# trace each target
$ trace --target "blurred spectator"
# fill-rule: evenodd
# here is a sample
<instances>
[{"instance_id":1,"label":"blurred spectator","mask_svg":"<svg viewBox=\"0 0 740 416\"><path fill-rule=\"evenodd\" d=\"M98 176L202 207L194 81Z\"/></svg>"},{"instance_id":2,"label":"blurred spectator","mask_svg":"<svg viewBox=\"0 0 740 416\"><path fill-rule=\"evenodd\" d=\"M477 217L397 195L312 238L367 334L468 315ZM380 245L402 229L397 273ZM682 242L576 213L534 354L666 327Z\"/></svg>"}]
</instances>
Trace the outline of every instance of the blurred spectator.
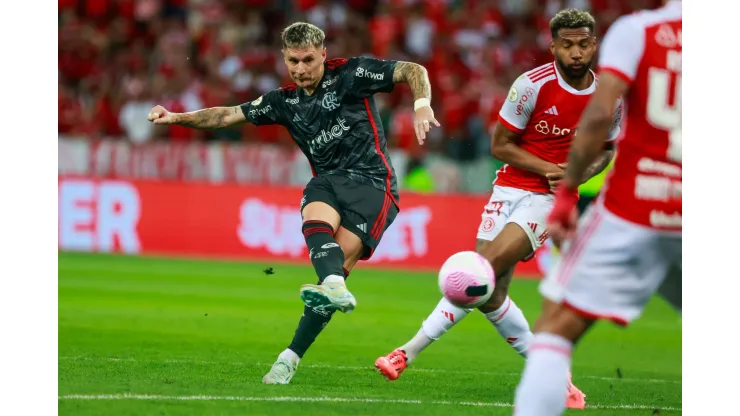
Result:
<instances>
[{"instance_id":1,"label":"blurred spectator","mask_svg":"<svg viewBox=\"0 0 740 416\"><path fill-rule=\"evenodd\" d=\"M127 136L133 143L140 144L148 141L153 138L154 128L154 124L147 120L147 116L152 107L155 105L154 101L148 98L148 84L147 80L143 74L137 74L123 79L123 89L127 99L126 103L122 107L120 111L119 122Z\"/></svg>"},{"instance_id":2,"label":"blurred spectator","mask_svg":"<svg viewBox=\"0 0 740 416\"><path fill-rule=\"evenodd\" d=\"M146 121L146 113L156 102L173 111L192 111L206 106L238 104L252 99L290 81L283 64L279 34L284 25L297 20L309 21L325 29L329 57L371 55L382 58L417 61L427 67L433 88L433 108L443 127L432 131L424 147L418 145L413 130L413 103L407 88L397 88L392 94L376 97L390 146L405 151L412 159L421 161L435 179L435 190L444 192L459 183L459 178L440 179L440 175L451 174L451 165L439 162L425 163L431 156L463 161L489 156L489 137L511 82L523 72L551 60L549 20L558 10L569 7L589 9L596 17L598 38L618 16L638 8L657 7L661 0L225 0L59 0L58 108L60 134L91 138L126 137L137 144L156 139L184 141L201 140L253 141L290 144L288 133L281 127L256 128L252 126L213 132L200 131L179 126L155 127Z\"/></svg>"}]
</instances>

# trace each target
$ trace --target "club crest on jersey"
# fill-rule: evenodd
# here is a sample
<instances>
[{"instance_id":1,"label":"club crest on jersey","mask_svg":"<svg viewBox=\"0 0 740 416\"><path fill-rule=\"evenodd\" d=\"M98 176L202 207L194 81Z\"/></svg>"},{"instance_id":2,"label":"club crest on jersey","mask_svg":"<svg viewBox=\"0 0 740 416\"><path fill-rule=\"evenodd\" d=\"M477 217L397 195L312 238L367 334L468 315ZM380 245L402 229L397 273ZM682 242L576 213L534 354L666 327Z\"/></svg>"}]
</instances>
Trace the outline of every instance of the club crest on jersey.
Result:
<instances>
[{"instance_id":1,"label":"club crest on jersey","mask_svg":"<svg viewBox=\"0 0 740 416\"><path fill-rule=\"evenodd\" d=\"M334 110L340 106L336 96L336 91L332 91L325 94L322 100L322 107L323 107L329 110Z\"/></svg>"},{"instance_id":2,"label":"club crest on jersey","mask_svg":"<svg viewBox=\"0 0 740 416\"><path fill-rule=\"evenodd\" d=\"M518 93L515 87L512 86L509 92L508 99L509 101L514 102L515 102L518 96Z\"/></svg>"},{"instance_id":3,"label":"club crest on jersey","mask_svg":"<svg viewBox=\"0 0 740 416\"><path fill-rule=\"evenodd\" d=\"M261 96L251 102L251 104L256 106L260 104L262 101L263 97Z\"/></svg>"}]
</instances>

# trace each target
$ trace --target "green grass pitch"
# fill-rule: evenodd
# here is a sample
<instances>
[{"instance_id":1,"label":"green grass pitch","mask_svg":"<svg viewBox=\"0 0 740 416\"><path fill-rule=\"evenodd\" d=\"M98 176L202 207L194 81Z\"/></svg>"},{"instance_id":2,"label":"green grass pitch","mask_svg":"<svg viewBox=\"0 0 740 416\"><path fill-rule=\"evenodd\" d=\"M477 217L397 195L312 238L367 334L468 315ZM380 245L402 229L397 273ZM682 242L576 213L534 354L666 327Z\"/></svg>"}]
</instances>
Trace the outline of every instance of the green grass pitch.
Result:
<instances>
[{"instance_id":1,"label":"green grass pitch","mask_svg":"<svg viewBox=\"0 0 740 416\"><path fill-rule=\"evenodd\" d=\"M511 415L513 395L524 363L479 313L473 314L425 351L397 382L388 382L372 368L375 358L392 350L414 334L440 297L434 274L369 270L361 264L350 276L348 283L358 300L358 308L350 315L337 314L303 359L291 385L262 386L261 378L291 339L303 306L298 294L300 285L316 281L310 266L216 262L59 253L59 339L58 406L60 415L420 415ZM587 395L588 409L567 413L595 415L681 414L681 319L660 299L652 299L642 318L625 331L607 323L599 323L574 353L573 380ZM539 312L541 299L537 291L537 281L515 279L510 293L532 323ZM267 266L275 267L272 276L262 273Z\"/></svg>"}]
</instances>

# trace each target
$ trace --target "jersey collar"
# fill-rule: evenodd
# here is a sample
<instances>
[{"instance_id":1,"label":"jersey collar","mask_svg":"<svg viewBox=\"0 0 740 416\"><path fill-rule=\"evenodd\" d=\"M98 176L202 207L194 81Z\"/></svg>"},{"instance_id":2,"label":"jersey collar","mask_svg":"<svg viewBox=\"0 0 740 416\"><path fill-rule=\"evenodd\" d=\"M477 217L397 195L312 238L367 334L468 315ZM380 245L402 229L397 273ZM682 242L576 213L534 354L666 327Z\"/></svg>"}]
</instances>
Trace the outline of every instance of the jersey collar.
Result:
<instances>
[{"instance_id":1,"label":"jersey collar","mask_svg":"<svg viewBox=\"0 0 740 416\"><path fill-rule=\"evenodd\" d=\"M567 91L575 95L588 95L593 93L595 89L596 85L596 75L590 68L589 71L593 76L593 80L590 86L583 90L578 90L569 85L562 77L559 69L556 62L553 62L555 69L557 80L560 86Z\"/></svg>"}]
</instances>

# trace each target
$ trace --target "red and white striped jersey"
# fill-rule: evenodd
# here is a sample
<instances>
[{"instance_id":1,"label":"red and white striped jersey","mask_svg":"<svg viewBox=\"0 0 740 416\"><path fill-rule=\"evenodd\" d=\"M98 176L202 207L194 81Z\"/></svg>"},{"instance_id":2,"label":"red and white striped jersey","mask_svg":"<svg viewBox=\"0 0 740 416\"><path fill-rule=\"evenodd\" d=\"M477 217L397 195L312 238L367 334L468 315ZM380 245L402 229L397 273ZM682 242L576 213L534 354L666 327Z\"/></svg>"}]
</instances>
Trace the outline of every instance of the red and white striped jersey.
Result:
<instances>
[{"instance_id":1,"label":"red and white striped jersey","mask_svg":"<svg viewBox=\"0 0 740 416\"><path fill-rule=\"evenodd\" d=\"M680 1L673 1L659 9L635 13L618 19L609 30L602 44L599 70L617 75L630 85L626 97L627 113L624 137L618 143L618 150L613 169L607 179L603 199L604 206L617 216L634 223L662 230L682 230L682 120L681 97L682 55L682 10Z\"/></svg>"},{"instance_id":2,"label":"red and white striped jersey","mask_svg":"<svg viewBox=\"0 0 740 416\"><path fill-rule=\"evenodd\" d=\"M511 130L522 135L518 144L521 148L546 161L557 164L567 162L571 141L575 133L580 117L598 81L594 75L594 81L587 89L577 90L566 83L556 68L556 64L552 62L529 71L520 76L514 83L499 113L499 121ZM497 173L496 185L516 188L532 192L551 193L547 178L539 174L505 164ZM615 111L609 140L614 140L620 132L622 110L621 101Z\"/></svg>"}]
</instances>

